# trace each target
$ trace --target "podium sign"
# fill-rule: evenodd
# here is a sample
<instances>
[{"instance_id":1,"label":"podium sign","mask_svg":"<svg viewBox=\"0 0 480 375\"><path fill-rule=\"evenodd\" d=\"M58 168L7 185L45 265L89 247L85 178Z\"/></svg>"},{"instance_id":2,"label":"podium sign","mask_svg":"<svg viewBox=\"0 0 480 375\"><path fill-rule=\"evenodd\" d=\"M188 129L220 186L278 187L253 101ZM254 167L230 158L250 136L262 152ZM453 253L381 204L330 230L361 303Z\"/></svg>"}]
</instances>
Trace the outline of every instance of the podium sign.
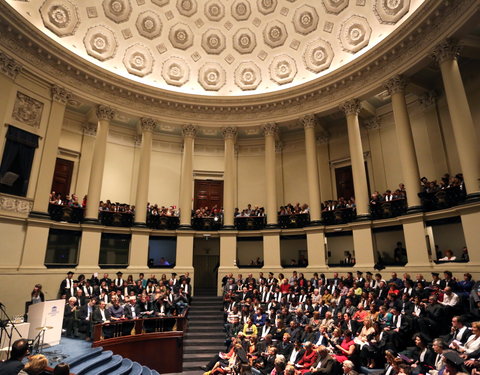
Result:
<instances>
[{"instance_id":1,"label":"podium sign","mask_svg":"<svg viewBox=\"0 0 480 375\"><path fill-rule=\"evenodd\" d=\"M51 346L58 345L60 342L62 330L64 311L66 303L66 299L60 299L58 300L52 300L30 305L28 311L28 321L30 324L28 338L32 340L36 338L40 331L38 328L43 327L53 327L45 330L44 344Z\"/></svg>"}]
</instances>

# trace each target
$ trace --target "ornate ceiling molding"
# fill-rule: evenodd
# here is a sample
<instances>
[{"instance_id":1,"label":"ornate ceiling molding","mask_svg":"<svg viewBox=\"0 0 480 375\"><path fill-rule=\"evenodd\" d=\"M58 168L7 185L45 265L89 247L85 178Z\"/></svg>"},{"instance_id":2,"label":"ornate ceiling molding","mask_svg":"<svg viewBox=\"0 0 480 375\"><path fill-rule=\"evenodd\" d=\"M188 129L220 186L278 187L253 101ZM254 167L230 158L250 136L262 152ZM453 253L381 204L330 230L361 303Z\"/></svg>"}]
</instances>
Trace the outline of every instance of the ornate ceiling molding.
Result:
<instances>
[{"instance_id":1,"label":"ornate ceiling molding","mask_svg":"<svg viewBox=\"0 0 480 375\"><path fill-rule=\"evenodd\" d=\"M402 32L394 33L376 48L365 54L362 58L316 80L283 91L245 97L232 97L212 98L164 91L123 79L95 68L90 64L74 58L66 51L55 48L41 35L15 15L4 2L0 2L0 31L2 35L0 46L9 56L16 56L17 63L24 65L28 71L50 83L55 83L66 87L80 97L127 108L133 114L147 114L178 124L193 121L200 124L227 124L233 120L240 126L249 126L266 122L294 119L311 112L319 113L336 107L354 92L359 97L377 89L394 74L401 74L429 56L432 52L431 46L437 44L478 14L478 5L475 0L460 0L453 2L426 2L422 9L404 23Z\"/></svg>"}]
</instances>

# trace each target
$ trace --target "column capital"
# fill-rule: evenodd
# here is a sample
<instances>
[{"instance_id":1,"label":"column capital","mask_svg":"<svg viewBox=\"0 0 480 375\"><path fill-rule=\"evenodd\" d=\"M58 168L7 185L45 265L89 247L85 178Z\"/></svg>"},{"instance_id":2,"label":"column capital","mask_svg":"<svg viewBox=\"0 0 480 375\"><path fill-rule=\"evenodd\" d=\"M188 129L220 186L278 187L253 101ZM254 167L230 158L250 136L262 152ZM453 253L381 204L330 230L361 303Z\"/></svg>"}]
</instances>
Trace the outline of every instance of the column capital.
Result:
<instances>
[{"instance_id":1,"label":"column capital","mask_svg":"<svg viewBox=\"0 0 480 375\"><path fill-rule=\"evenodd\" d=\"M426 109L434 105L435 105L438 95L436 91L432 90L425 93L419 97L419 102L423 109Z\"/></svg>"},{"instance_id":2,"label":"column capital","mask_svg":"<svg viewBox=\"0 0 480 375\"><path fill-rule=\"evenodd\" d=\"M20 64L14 59L2 52L0 52L0 72L1 72L10 78L14 80L17 76L22 71L23 67L21 64Z\"/></svg>"},{"instance_id":3,"label":"column capital","mask_svg":"<svg viewBox=\"0 0 480 375\"><path fill-rule=\"evenodd\" d=\"M108 106L102 105L97 105L96 111L96 115L98 120L105 120L110 121L114 118L115 112L115 110Z\"/></svg>"},{"instance_id":4,"label":"column capital","mask_svg":"<svg viewBox=\"0 0 480 375\"><path fill-rule=\"evenodd\" d=\"M261 126L265 136L274 136L276 135L278 131L278 127L276 123L268 123Z\"/></svg>"},{"instance_id":5,"label":"column capital","mask_svg":"<svg viewBox=\"0 0 480 375\"><path fill-rule=\"evenodd\" d=\"M369 118L365 121L364 126L367 130L376 130L381 128L381 118L377 116Z\"/></svg>"},{"instance_id":6,"label":"column capital","mask_svg":"<svg viewBox=\"0 0 480 375\"><path fill-rule=\"evenodd\" d=\"M157 125L157 121L154 119L150 118L146 118L142 117L140 120L140 124L141 126L142 132L153 132L155 129Z\"/></svg>"},{"instance_id":7,"label":"column capital","mask_svg":"<svg viewBox=\"0 0 480 375\"><path fill-rule=\"evenodd\" d=\"M328 144L330 138L328 134L322 134L316 138L317 143L322 145L323 144Z\"/></svg>"},{"instance_id":8,"label":"column capital","mask_svg":"<svg viewBox=\"0 0 480 375\"><path fill-rule=\"evenodd\" d=\"M64 88L60 86L54 85L51 88L51 92L53 101L66 105L68 101L72 97L72 93L68 91Z\"/></svg>"},{"instance_id":9,"label":"column capital","mask_svg":"<svg viewBox=\"0 0 480 375\"><path fill-rule=\"evenodd\" d=\"M304 116L300 119L300 120L302 124L305 129L310 128L314 128L316 124L316 119L315 115L311 114L309 114Z\"/></svg>"},{"instance_id":10,"label":"column capital","mask_svg":"<svg viewBox=\"0 0 480 375\"><path fill-rule=\"evenodd\" d=\"M451 39L447 39L442 42L433 49L432 55L433 59L439 64L445 61L457 59L460 53L460 47L456 40Z\"/></svg>"},{"instance_id":11,"label":"column capital","mask_svg":"<svg viewBox=\"0 0 480 375\"><path fill-rule=\"evenodd\" d=\"M339 107L345 114L346 115L355 114L353 115L358 115L361 109L361 105L360 100L355 98L347 101L341 104Z\"/></svg>"},{"instance_id":12,"label":"column capital","mask_svg":"<svg viewBox=\"0 0 480 375\"><path fill-rule=\"evenodd\" d=\"M407 81L403 76L399 75L395 75L384 84L384 87L388 92L391 96L392 95L396 93L402 93L404 92L408 82Z\"/></svg>"},{"instance_id":13,"label":"column capital","mask_svg":"<svg viewBox=\"0 0 480 375\"><path fill-rule=\"evenodd\" d=\"M186 137L195 138L197 130L197 128L195 125L191 124L185 124L187 125L183 125L182 130L183 137Z\"/></svg>"},{"instance_id":14,"label":"column capital","mask_svg":"<svg viewBox=\"0 0 480 375\"><path fill-rule=\"evenodd\" d=\"M83 134L85 135L92 136L96 136L97 130L97 124L95 124L88 122L86 122L82 124Z\"/></svg>"},{"instance_id":15,"label":"column capital","mask_svg":"<svg viewBox=\"0 0 480 375\"><path fill-rule=\"evenodd\" d=\"M235 139L237 135L237 128L232 126L233 127L223 127L221 131L224 138L225 139Z\"/></svg>"}]
</instances>

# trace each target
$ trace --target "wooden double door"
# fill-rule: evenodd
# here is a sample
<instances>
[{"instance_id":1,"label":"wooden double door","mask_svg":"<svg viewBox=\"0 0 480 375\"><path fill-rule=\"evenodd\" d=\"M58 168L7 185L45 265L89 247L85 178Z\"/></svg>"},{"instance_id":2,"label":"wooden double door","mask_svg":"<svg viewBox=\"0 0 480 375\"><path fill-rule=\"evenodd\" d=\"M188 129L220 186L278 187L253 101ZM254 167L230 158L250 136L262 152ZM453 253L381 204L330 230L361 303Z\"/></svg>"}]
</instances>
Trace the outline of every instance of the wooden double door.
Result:
<instances>
[{"instance_id":1,"label":"wooden double door","mask_svg":"<svg viewBox=\"0 0 480 375\"><path fill-rule=\"evenodd\" d=\"M194 208L195 210L201 207L206 207L211 208L216 205L219 210L223 207L223 181L219 180L197 180L196 178L194 185Z\"/></svg>"}]
</instances>

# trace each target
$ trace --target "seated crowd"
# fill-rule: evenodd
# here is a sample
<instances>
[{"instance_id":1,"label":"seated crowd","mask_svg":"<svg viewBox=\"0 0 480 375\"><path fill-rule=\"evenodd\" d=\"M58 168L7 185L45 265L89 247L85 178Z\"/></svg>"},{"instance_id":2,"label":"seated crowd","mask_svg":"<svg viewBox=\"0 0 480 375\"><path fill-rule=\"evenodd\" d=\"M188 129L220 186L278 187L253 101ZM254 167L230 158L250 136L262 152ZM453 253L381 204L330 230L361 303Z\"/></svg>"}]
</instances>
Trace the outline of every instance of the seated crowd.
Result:
<instances>
[{"instance_id":1,"label":"seated crowd","mask_svg":"<svg viewBox=\"0 0 480 375\"><path fill-rule=\"evenodd\" d=\"M147 205L147 215L158 216L179 217L180 213L179 209L174 205L166 207L167 206L162 206L160 207L156 204L153 205L149 203Z\"/></svg>"},{"instance_id":2,"label":"seated crowd","mask_svg":"<svg viewBox=\"0 0 480 375\"><path fill-rule=\"evenodd\" d=\"M335 210L344 209L351 209L355 210L356 206L355 199L354 197L350 197L348 200L343 197L340 197L336 200L328 200L323 202L321 206L321 208L322 212L335 211Z\"/></svg>"},{"instance_id":3,"label":"seated crowd","mask_svg":"<svg viewBox=\"0 0 480 375\"><path fill-rule=\"evenodd\" d=\"M305 203L302 205L299 204L301 203L297 203L294 207L291 203L286 204L288 205L282 206L281 205L278 215L282 216L283 215L290 215L305 214L309 214L310 210L309 206Z\"/></svg>"},{"instance_id":4,"label":"seated crowd","mask_svg":"<svg viewBox=\"0 0 480 375\"><path fill-rule=\"evenodd\" d=\"M251 204L248 204L247 207L240 212L239 208L235 208L234 213L234 217L264 217L265 215L265 211L264 207L254 206L253 209Z\"/></svg>"},{"instance_id":5,"label":"seated crowd","mask_svg":"<svg viewBox=\"0 0 480 375\"><path fill-rule=\"evenodd\" d=\"M93 327L97 324L143 318L177 316L183 316L190 303L192 291L188 272L177 279L177 273L172 273L169 279L164 273L158 281L154 274L147 278L141 272L138 279L134 280L131 274L124 280L122 272L117 272L116 277L112 280L106 272L101 279L94 273L90 279L81 274L76 281L73 277L74 273L70 271L60 285L59 296L66 300L63 325L67 336L72 337L84 336L88 342L93 338ZM102 329L104 338L112 337L113 330L107 326ZM38 291L33 290L31 303L41 302L38 297ZM127 325L121 334L128 335L132 328Z\"/></svg>"},{"instance_id":6,"label":"seated crowd","mask_svg":"<svg viewBox=\"0 0 480 375\"><path fill-rule=\"evenodd\" d=\"M332 375L343 374L356 375L357 371L368 372L370 368L384 368L384 375L409 374L452 375L462 372L476 374L480 364L480 282L474 282L470 274L465 274L463 280L456 280L447 269L441 279L438 273L432 272L432 279L428 281L419 273L413 279L406 272L401 279L394 272L388 281L379 274L356 272L356 278L351 271L341 278L336 272L330 280L317 273L310 279L294 271L290 278L279 274L277 279L271 271L267 278L260 273L259 278L228 275L223 278L225 327L227 351L214 356L202 369L210 374L238 373L249 366L253 374L259 375L275 374L313 374Z\"/></svg>"},{"instance_id":7,"label":"seated crowd","mask_svg":"<svg viewBox=\"0 0 480 375\"><path fill-rule=\"evenodd\" d=\"M192 218L219 218L223 217L223 207L219 207L216 205L212 206L214 207L210 207L206 206L195 210L192 210Z\"/></svg>"},{"instance_id":8,"label":"seated crowd","mask_svg":"<svg viewBox=\"0 0 480 375\"><path fill-rule=\"evenodd\" d=\"M466 190L462 174L460 172L454 176L450 176L447 172L439 181L435 180L429 181L426 177L422 177L420 180L422 191L418 194L422 201L422 204L425 210L437 209L456 205L465 200L466 196Z\"/></svg>"}]
</instances>

